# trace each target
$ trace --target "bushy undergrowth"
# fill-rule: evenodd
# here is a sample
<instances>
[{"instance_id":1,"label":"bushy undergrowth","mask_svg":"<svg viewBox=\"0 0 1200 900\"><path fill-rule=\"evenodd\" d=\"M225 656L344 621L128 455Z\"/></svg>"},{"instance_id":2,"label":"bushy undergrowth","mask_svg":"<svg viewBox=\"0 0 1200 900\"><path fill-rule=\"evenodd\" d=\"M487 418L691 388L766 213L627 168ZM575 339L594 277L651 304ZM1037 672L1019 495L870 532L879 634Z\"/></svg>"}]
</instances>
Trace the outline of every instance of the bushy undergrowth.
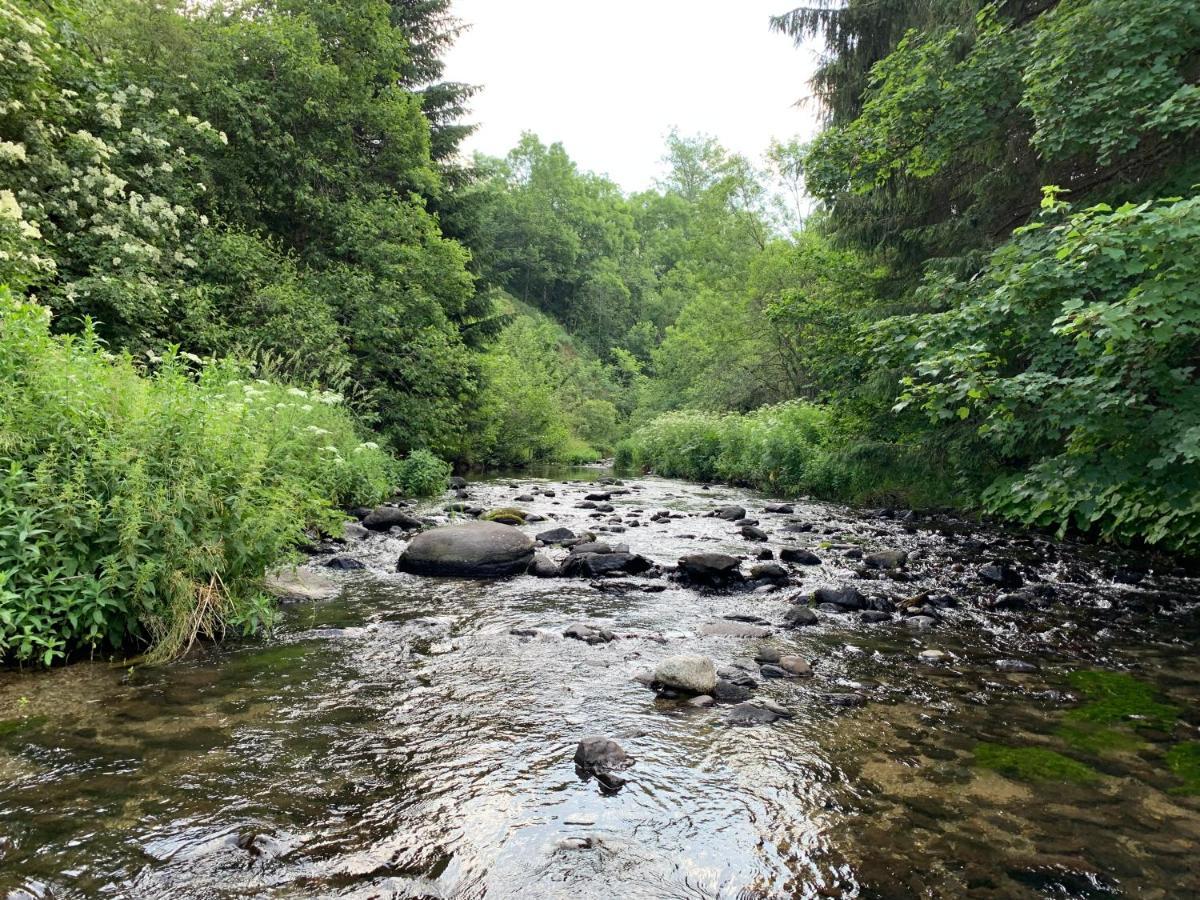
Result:
<instances>
[{"instance_id":1,"label":"bushy undergrowth","mask_svg":"<svg viewBox=\"0 0 1200 900\"><path fill-rule=\"evenodd\" d=\"M911 506L940 506L955 500L954 490L940 471L937 458L926 448L853 437L827 408L797 401L762 408L747 414L718 414L692 411L665 414L638 428L619 446L616 463L621 467L646 469L663 476L744 484L782 496L806 495L855 503L901 503Z\"/></svg>"},{"instance_id":2,"label":"bushy undergrowth","mask_svg":"<svg viewBox=\"0 0 1200 900\"><path fill-rule=\"evenodd\" d=\"M451 471L451 466L428 450L420 449L410 453L397 467L397 480L400 491L409 497L427 497L434 496L445 490Z\"/></svg>"},{"instance_id":3,"label":"bushy undergrowth","mask_svg":"<svg viewBox=\"0 0 1200 900\"><path fill-rule=\"evenodd\" d=\"M302 538L306 526L338 530L337 504L373 502L389 494L397 478L393 459L371 443L362 442L354 420L337 395L249 378L243 365L170 355L151 361L152 374L144 373L129 355L111 355L90 329L72 338L51 335L46 308L17 300L0 287L0 660L48 664L76 653L149 647L162 659L186 648L197 635L216 635L228 628L252 632L270 618L271 608L260 590L263 572Z\"/></svg>"}]
</instances>

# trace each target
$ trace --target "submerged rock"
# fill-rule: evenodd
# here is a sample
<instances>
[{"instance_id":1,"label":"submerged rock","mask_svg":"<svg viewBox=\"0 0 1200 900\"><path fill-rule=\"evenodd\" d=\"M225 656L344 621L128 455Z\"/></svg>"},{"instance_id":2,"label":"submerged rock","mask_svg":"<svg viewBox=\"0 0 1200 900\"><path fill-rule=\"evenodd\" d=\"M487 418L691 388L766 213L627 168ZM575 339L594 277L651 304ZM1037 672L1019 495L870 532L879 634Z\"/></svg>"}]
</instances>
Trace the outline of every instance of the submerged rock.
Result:
<instances>
[{"instance_id":1,"label":"submerged rock","mask_svg":"<svg viewBox=\"0 0 1200 900\"><path fill-rule=\"evenodd\" d=\"M522 573L528 569L534 557L534 541L517 529L492 522L476 522L467 524L440 527L424 532L413 539L398 560L398 571L419 575L434 576L496 577Z\"/></svg>"},{"instance_id":2,"label":"submerged rock","mask_svg":"<svg viewBox=\"0 0 1200 900\"><path fill-rule=\"evenodd\" d=\"M266 576L265 585L267 591L277 597L287 600L321 600L330 599L340 593L343 583L329 575L292 567L278 570Z\"/></svg>"},{"instance_id":3,"label":"submerged rock","mask_svg":"<svg viewBox=\"0 0 1200 900\"><path fill-rule=\"evenodd\" d=\"M617 637L612 631L606 628L588 623L577 623L568 627L563 633L564 637L582 641L590 645L609 643Z\"/></svg>"},{"instance_id":4,"label":"submerged rock","mask_svg":"<svg viewBox=\"0 0 1200 900\"><path fill-rule=\"evenodd\" d=\"M655 682L665 687L692 694L711 694L717 685L716 671L712 660L704 656L692 654L684 654L666 658L659 663L655 670Z\"/></svg>"},{"instance_id":5,"label":"submerged rock","mask_svg":"<svg viewBox=\"0 0 1200 900\"><path fill-rule=\"evenodd\" d=\"M751 726L772 723L783 717L779 712L751 702L742 702L731 708L726 715L727 724L738 726Z\"/></svg>"}]
</instances>

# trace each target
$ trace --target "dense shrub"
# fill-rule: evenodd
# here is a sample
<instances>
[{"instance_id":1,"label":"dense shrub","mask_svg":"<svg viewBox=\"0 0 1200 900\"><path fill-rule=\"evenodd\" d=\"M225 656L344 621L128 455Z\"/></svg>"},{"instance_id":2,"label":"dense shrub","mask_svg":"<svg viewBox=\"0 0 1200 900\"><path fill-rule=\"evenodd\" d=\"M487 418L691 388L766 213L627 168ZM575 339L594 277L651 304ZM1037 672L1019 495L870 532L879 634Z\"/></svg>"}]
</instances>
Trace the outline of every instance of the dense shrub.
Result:
<instances>
[{"instance_id":1,"label":"dense shrub","mask_svg":"<svg viewBox=\"0 0 1200 900\"><path fill-rule=\"evenodd\" d=\"M422 449L411 452L398 466L398 485L401 491L408 496L417 497L435 496L445 490L451 471L451 466L427 450Z\"/></svg>"},{"instance_id":2,"label":"dense shrub","mask_svg":"<svg viewBox=\"0 0 1200 900\"><path fill-rule=\"evenodd\" d=\"M389 494L396 476L393 460L373 444L361 442L355 424L337 395L248 377L248 367L232 362L206 362L173 353L150 360L147 373L129 354L111 355L89 327L79 336L53 337L48 310L0 291L0 659L49 663L78 652L151 646L157 658L180 652L198 635L215 635L228 628L251 632L269 620L272 612L261 591L263 572L303 537L306 527L339 530L338 504L374 502Z\"/></svg>"}]
</instances>

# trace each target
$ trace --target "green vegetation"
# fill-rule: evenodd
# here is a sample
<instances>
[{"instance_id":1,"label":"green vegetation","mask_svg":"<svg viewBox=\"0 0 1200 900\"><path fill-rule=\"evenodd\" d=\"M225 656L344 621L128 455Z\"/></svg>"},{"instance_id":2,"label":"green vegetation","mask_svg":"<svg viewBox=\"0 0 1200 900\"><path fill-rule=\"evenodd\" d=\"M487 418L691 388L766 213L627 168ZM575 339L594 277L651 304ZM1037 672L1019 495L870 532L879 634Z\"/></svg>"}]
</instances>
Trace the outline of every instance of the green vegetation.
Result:
<instances>
[{"instance_id":1,"label":"green vegetation","mask_svg":"<svg viewBox=\"0 0 1200 900\"><path fill-rule=\"evenodd\" d=\"M1178 789L1179 793L1194 795L1200 795L1200 742L1187 742L1172 747L1168 752L1166 757L1169 768L1183 783L1182 787Z\"/></svg>"},{"instance_id":2,"label":"green vegetation","mask_svg":"<svg viewBox=\"0 0 1200 900\"><path fill-rule=\"evenodd\" d=\"M445 490L452 468L446 463L427 450L422 449L411 452L397 467L397 482L400 489L405 495L413 497L426 497L435 496Z\"/></svg>"},{"instance_id":3,"label":"green vegetation","mask_svg":"<svg viewBox=\"0 0 1200 900\"><path fill-rule=\"evenodd\" d=\"M246 366L169 354L140 366L129 354L111 355L89 327L81 335L53 336L46 308L0 293L0 452L6 464L0 476L0 657L46 664L81 651L100 652L153 643L160 657L179 651L200 635L215 635L229 628L250 632L271 618L271 609L261 590L263 572L303 538L306 527L338 533L343 517L336 505L377 502L390 494L396 477L391 457L361 437L340 396L319 389L305 390L254 377Z\"/></svg>"},{"instance_id":4,"label":"green vegetation","mask_svg":"<svg viewBox=\"0 0 1200 900\"><path fill-rule=\"evenodd\" d=\"M1072 672L1068 680L1089 701L1071 712L1068 717L1082 722L1100 725L1129 724L1140 727L1170 730L1181 712L1178 707L1161 702L1152 686L1123 673L1092 670Z\"/></svg>"},{"instance_id":5,"label":"green vegetation","mask_svg":"<svg viewBox=\"0 0 1200 900\"><path fill-rule=\"evenodd\" d=\"M1100 774L1090 767L1053 750L1037 747L1014 747L984 742L975 747L975 761L978 766L994 770L1012 777L1029 781L1051 781L1089 783L1099 780Z\"/></svg>"}]
</instances>

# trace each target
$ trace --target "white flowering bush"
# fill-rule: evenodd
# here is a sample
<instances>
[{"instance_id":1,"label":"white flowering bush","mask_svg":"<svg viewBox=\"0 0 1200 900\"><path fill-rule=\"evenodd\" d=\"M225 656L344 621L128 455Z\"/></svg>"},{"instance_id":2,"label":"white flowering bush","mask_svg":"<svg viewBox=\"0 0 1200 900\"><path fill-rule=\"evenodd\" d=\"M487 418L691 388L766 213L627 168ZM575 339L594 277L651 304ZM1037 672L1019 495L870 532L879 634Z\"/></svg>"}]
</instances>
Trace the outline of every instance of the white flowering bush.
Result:
<instances>
[{"instance_id":1,"label":"white flowering bush","mask_svg":"<svg viewBox=\"0 0 1200 900\"><path fill-rule=\"evenodd\" d=\"M81 652L101 653L149 648L160 658L182 651L199 635L217 636L229 628L250 633L270 622L272 608L261 592L262 575L314 528L337 533L344 518L338 506L376 503L391 493L398 476L395 460L372 443L363 441L354 419L335 394L251 378L245 364L202 360L169 351L140 365L131 354L110 354L91 329L77 336L53 336L46 307L17 299L0 286L0 660L47 664Z\"/></svg>"}]
</instances>

